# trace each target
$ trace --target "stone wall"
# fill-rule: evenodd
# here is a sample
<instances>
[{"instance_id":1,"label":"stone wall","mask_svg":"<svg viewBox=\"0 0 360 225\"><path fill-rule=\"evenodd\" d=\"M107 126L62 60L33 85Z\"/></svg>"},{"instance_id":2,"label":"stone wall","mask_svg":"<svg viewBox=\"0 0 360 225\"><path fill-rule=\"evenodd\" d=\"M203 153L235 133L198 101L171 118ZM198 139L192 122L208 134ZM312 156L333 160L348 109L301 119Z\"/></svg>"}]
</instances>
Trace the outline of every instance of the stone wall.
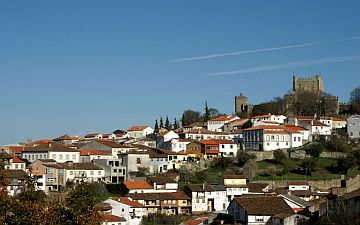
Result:
<instances>
[{"instance_id":1,"label":"stone wall","mask_svg":"<svg viewBox=\"0 0 360 225\"><path fill-rule=\"evenodd\" d=\"M256 157L255 161L261 161L267 159L272 159L274 158L273 153L275 151L245 151L250 154L254 154Z\"/></svg>"},{"instance_id":2,"label":"stone wall","mask_svg":"<svg viewBox=\"0 0 360 225\"><path fill-rule=\"evenodd\" d=\"M311 190L327 190L334 187L341 187L341 179L333 179L329 180L313 181L308 181L309 184L311 188ZM288 182L291 182L291 180L255 180L252 182L257 183L268 183L270 186L270 188L281 188L288 187Z\"/></svg>"},{"instance_id":3,"label":"stone wall","mask_svg":"<svg viewBox=\"0 0 360 225\"><path fill-rule=\"evenodd\" d=\"M322 152L320 155L320 157L325 158L336 158L334 159L347 156L347 153L339 152L329 152L325 151L327 152ZM305 158L306 154L305 150L294 150L289 153L290 154L290 158L294 158L303 159Z\"/></svg>"}]
</instances>

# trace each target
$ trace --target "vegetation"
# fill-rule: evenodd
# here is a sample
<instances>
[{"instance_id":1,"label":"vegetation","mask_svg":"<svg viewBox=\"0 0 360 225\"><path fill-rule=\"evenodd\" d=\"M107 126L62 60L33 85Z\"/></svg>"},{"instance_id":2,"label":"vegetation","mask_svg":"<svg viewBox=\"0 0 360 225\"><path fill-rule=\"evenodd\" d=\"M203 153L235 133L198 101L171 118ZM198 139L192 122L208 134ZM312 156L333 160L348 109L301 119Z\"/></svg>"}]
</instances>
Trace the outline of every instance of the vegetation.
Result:
<instances>
[{"instance_id":1,"label":"vegetation","mask_svg":"<svg viewBox=\"0 0 360 225\"><path fill-rule=\"evenodd\" d=\"M316 144L311 144L310 146L305 149L306 154L312 157L319 157L321 153L325 150L325 148L322 144L318 144L314 143Z\"/></svg>"},{"instance_id":2,"label":"vegetation","mask_svg":"<svg viewBox=\"0 0 360 225\"><path fill-rule=\"evenodd\" d=\"M238 162L238 166L243 167L249 160L257 158L256 157L256 156L252 154L250 154L244 151L238 151L237 158Z\"/></svg>"},{"instance_id":3,"label":"vegetation","mask_svg":"<svg viewBox=\"0 0 360 225\"><path fill-rule=\"evenodd\" d=\"M144 225L177 225L187 220L189 220L193 217L190 215L168 215L160 214L156 214L154 215L150 215L146 217L143 217L141 224Z\"/></svg>"},{"instance_id":4,"label":"vegetation","mask_svg":"<svg viewBox=\"0 0 360 225\"><path fill-rule=\"evenodd\" d=\"M315 158L315 165L311 162L307 161L313 159L297 159L287 158L283 165L279 164L273 160L266 160L257 162L257 166L258 172L254 179L259 180L266 180L270 179L279 180L302 180L304 179L313 180L340 179L340 173L337 167L337 160L329 158ZM347 176L354 176L360 172L356 168L352 168L348 170ZM276 173L274 175L272 169L269 170L269 168L275 168ZM309 173L309 169L314 169L312 168L316 169Z\"/></svg>"},{"instance_id":5,"label":"vegetation","mask_svg":"<svg viewBox=\"0 0 360 225\"><path fill-rule=\"evenodd\" d=\"M277 163L282 165L285 164L286 158L287 158L285 153L281 150L275 150L274 153L274 161Z\"/></svg>"}]
</instances>

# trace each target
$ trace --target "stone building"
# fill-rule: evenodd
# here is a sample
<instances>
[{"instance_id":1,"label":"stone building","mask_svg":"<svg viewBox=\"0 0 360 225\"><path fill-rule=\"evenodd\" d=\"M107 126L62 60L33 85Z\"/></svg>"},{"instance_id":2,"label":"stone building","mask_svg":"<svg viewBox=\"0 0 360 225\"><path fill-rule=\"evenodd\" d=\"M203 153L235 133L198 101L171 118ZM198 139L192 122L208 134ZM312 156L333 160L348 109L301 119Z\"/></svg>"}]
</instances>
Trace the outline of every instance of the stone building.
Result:
<instances>
[{"instance_id":1,"label":"stone building","mask_svg":"<svg viewBox=\"0 0 360 225\"><path fill-rule=\"evenodd\" d=\"M248 98L241 93L240 94L239 96L235 96L235 114L241 117L248 117L252 112L253 105L249 104L248 102Z\"/></svg>"},{"instance_id":2,"label":"stone building","mask_svg":"<svg viewBox=\"0 0 360 225\"><path fill-rule=\"evenodd\" d=\"M296 76L293 76L293 92L299 92L303 91L314 92L320 92L320 93L324 92L324 90L323 77L320 75L316 75L312 77L301 78Z\"/></svg>"}]
</instances>

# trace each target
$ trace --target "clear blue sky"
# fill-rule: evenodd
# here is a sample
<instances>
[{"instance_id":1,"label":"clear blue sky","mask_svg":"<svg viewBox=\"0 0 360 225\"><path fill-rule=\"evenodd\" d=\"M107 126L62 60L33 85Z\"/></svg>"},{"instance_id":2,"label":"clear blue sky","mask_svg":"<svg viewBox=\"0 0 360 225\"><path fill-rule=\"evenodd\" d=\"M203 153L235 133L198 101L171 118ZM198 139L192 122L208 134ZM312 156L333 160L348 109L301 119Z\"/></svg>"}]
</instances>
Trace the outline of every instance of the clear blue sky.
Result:
<instances>
[{"instance_id":1,"label":"clear blue sky","mask_svg":"<svg viewBox=\"0 0 360 225\"><path fill-rule=\"evenodd\" d=\"M153 125L156 118L168 115L172 121L175 116L180 117L184 109L202 110L205 101L222 112L231 114L234 110L234 96L242 92L249 97L250 103L260 103L281 95L291 89L293 73L303 76L311 76L318 73L323 74L325 81L325 91L340 96L341 101L348 101L350 91L360 84L360 2L356 0L350 1L264 1L169 1L109 1L72 0L66 1L19 1L14 0L0 2L0 145L28 139L51 138L67 133L71 135L95 132L111 132L116 129L126 129L132 125Z\"/></svg>"}]
</instances>

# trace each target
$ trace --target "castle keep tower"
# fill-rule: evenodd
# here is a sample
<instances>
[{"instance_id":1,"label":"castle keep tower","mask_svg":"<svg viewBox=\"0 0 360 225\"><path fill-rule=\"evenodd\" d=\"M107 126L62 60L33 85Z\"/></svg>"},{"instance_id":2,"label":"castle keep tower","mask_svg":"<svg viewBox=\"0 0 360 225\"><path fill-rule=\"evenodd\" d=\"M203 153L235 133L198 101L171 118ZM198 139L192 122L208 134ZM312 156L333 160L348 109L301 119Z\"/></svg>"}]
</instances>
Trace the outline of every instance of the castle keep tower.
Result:
<instances>
[{"instance_id":1,"label":"castle keep tower","mask_svg":"<svg viewBox=\"0 0 360 225\"><path fill-rule=\"evenodd\" d=\"M295 76L293 76L293 91L296 92L300 92L304 91L309 92L314 92L318 93L318 92L322 93L324 90L323 77L320 75L315 75L315 76L307 78L302 78Z\"/></svg>"},{"instance_id":2,"label":"castle keep tower","mask_svg":"<svg viewBox=\"0 0 360 225\"><path fill-rule=\"evenodd\" d=\"M248 104L248 98L241 93L240 94L239 96L235 96L235 114L241 117L246 117L251 114L253 106Z\"/></svg>"}]
</instances>

